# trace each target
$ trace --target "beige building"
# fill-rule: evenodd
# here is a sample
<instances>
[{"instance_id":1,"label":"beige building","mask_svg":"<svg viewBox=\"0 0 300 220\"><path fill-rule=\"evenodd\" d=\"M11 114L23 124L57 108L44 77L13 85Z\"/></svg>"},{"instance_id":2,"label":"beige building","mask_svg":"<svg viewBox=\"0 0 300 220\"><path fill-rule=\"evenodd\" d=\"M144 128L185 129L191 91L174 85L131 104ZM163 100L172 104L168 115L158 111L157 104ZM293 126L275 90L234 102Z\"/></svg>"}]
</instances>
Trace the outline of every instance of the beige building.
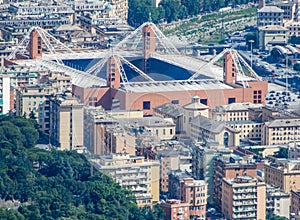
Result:
<instances>
[{"instance_id":1,"label":"beige building","mask_svg":"<svg viewBox=\"0 0 300 220\"><path fill-rule=\"evenodd\" d=\"M120 124L115 117L119 117L128 116L127 113L107 112L99 107L90 107L92 106L84 108L84 145L91 153L95 154L104 155L108 155L112 153L127 153L131 155L135 155L135 141L136 139L134 133L126 131ZM134 116L138 116L135 113ZM114 115L114 117L111 116Z\"/></svg>"},{"instance_id":2,"label":"beige building","mask_svg":"<svg viewBox=\"0 0 300 220\"><path fill-rule=\"evenodd\" d=\"M122 126L126 129L130 129L145 130L151 133L153 137L159 140L169 140L174 138L175 134L176 125L174 124L172 120L169 120L154 116L150 117L136 118L122 118L118 119L118 120Z\"/></svg>"},{"instance_id":3,"label":"beige building","mask_svg":"<svg viewBox=\"0 0 300 220\"><path fill-rule=\"evenodd\" d=\"M258 28L259 50L265 50L269 49L272 45L285 45L288 41L288 29L282 26L278 25L266 25L268 26L263 26Z\"/></svg>"},{"instance_id":4,"label":"beige building","mask_svg":"<svg viewBox=\"0 0 300 220\"><path fill-rule=\"evenodd\" d=\"M250 109L258 109L262 107L262 104L255 104L247 102L245 103L233 103L226 105L218 106L214 109L211 112L211 118L217 121L227 121L225 122L232 121L243 121L252 120L255 118L251 118ZM260 95L262 94L257 94Z\"/></svg>"},{"instance_id":5,"label":"beige building","mask_svg":"<svg viewBox=\"0 0 300 220\"><path fill-rule=\"evenodd\" d=\"M272 121L264 123L262 127L262 144L265 145L276 145L274 144L286 145L291 142L298 141L300 140L300 119L296 118L279 118Z\"/></svg>"},{"instance_id":6,"label":"beige building","mask_svg":"<svg viewBox=\"0 0 300 220\"><path fill-rule=\"evenodd\" d=\"M123 186L128 188L135 194L138 206L140 207L147 206L151 206L159 201L159 188L160 166L158 161L152 160L147 160L142 157L136 156L132 156L128 154L111 154L113 155L101 156L100 155L100 159L93 159L92 162L93 166L98 170L107 173L112 176L113 179L118 182Z\"/></svg>"},{"instance_id":7,"label":"beige building","mask_svg":"<svg viewBox=\"0 0 300 220\"><path fill-rule=\"evenodd\" d=\"M49 86L41 85L28 85L23 87L19 87L16 91L16 115L21 116L25 114L28 118L30 114L32 111L37 118L38 116L39 110L39 106L45 102L53 92L54 92L52 87L48 85Z\"/></svg>"},{"instance_id":8,"label":"beige building","mask_svg":"<svg viewBox=\"0 0 300 220\"><path fill-rule=\"evenodd\" d=\"M183 130L186 134L187 136L191 136L191 126L190 124L193 119L194 118L200 115L201 115L207 118L209 117L209 107L206 105L201 103L201 100L199 96L196 96L192 97L192 102L188 104L183 106Z\"/></svg>"},{"instance_id":9,"label":"beige building","mask_svg":"<svg viewBox=\"0 0 300 220\"><path fill-rule=\"evenodd\" d=\"M273 6L266 6L258 10L257 15L257 26L260 27L270 25L274 25L283 26L284 22L284 10L280 9L279 7Z\"/></svg>"},{"instance_id":10,"label":"beige building","mask_svg":"<svg viewBox=\"0 0 300 220\"><path fill-rule=\"evenodd\" d=\"M78 102L76 98L72 97L71 93L66 93L62 95L58 95L51 97L50 102L50 142L55 146L62 150L73 150L77 147L83 147L83 136L84 138L83 129L83 105Z\"/></svg>"},{"instance_id":11,"label":"beige building","mask_svg":"<svg viewBox=\"0 0 300 220\"><path fill-rule=\"evenodd\" d=\"M226 219L234 220L235 219L245 219L266 220L266 187L264 182L258 182L258 180L252 177L248 176L239 176L233 179L228 179L223 178L222 189L222 212Z\"/></svg>"},{"instance_id":12,"label":"beige building","mask_svg":"<svg viewBox=\"0 0 300 220\"><path fill-rule=\"evenodd\" d=\"M173 103L164 103L166 104L161 104L163 105L153 107L153 115L165 118L171 118L176 125L176 134L179 134L183 132L183 108L181 105Z\"/></svg>"},{"instance_id":13,"label":"beige building","mask_svg":"<svg viewBox=\"0 0 300 220\"><path fill-rule=\"evenodd\" d=\"M239 131L239 137L241 140L250 141L255 141L260 143L261 141L261 131L262 123L258 121L247 120L243 121L242 120L240 121L230 121L226 123L232 128L238 131Z\"/></svg>"},{"instance_id":14,"label":"beige building","mask_svg":"<svg viewBox=\"0 0 300 220\"><path fill-rule=\"evenodd\" d=\"M265 182L270 185L280 187L280 189L289 194L291 190L300 190L300 162L298 161L287 161L289 162L283 162L281 163L277 162L276 164L266 163L265 166Z\"/></svg>"}]
</instances>

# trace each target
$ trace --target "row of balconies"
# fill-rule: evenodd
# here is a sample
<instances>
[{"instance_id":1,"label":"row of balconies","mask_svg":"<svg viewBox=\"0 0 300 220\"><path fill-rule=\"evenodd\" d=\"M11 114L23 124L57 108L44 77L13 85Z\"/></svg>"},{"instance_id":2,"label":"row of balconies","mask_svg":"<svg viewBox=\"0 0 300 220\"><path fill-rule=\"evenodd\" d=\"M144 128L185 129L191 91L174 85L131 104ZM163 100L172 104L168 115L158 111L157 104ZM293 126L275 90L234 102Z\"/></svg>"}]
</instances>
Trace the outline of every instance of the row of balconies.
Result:
<instances>
[{"instance_id":1,"label":"row of balconies","mask_svg":"<svg viewBox=\"0 0 300 220\"><path fill-rule=\"evenodd\" d=\"M233 199L236 200L241 200L256 199L257 198L255 194L250 195L252 194L245 196L238 195L240 196L233 196Z\"/></svg>"},{"instance_id":2,"label":"row of balconies","mask_svg":"<svg viewBox=\"0 0 300 220\"><path fill-rule=\"evenodd\" d=\"M256 205L257 203L257 201L255 200L247 200L249 201L235 202L237 201L233 202L233 206L241 206Z\"/></svg>"},{"instance_id":3,"label":"row of balconies","mask_svg":"<svg viewBox=\"0 0 300 220\"><path fill-rule=\"evenodd\" d=\"M249 193L253 193L257 192L256 188L251 188L253 189L249 188L251 189L244 189L234 190L234 193L237 194Z\"/></svg>"}]
</instances>

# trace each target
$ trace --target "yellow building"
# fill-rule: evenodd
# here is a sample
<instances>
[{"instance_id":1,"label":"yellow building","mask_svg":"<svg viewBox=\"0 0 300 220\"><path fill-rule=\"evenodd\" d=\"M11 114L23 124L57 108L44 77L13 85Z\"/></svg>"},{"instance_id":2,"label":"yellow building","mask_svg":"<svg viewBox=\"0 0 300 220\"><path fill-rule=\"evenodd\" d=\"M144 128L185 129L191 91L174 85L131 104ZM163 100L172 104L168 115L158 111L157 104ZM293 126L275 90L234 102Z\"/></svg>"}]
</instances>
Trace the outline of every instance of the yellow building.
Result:
<instances>
[{"instance_id":1,"label":"yellow building","mask_svg":"<svg viewBox=\"0 0 300 220\"><path fill-rule=\"evenodd\" d=\"M300 162L298 161L290 161L288 162L281 163L277 162L277 164L265 164L265 182L268 184L275 186L280 187L280 189L289 194L291 190L300 190Z\"/></svg>"},{"instance_id":2,"label":"yellow building","mask_svg":"<svg viewBox=\"0 0 300 220\"><path fill-rule=\"evenodd\" d=\"M134 193L136 197L137 203L139 207L153 205L159 201L159 193L160 165L158 161L152 160L145 160L144 157L136 156L132 156L128 154L111 154L113 155L101 156L100 155L100 159L93 159L92 162L93 166L98 170L109 174L114 179L122 185L130 189Z\"/></svg>"},{"instance_id":3,"label":"yellow building","mask_svg":"<svg viewBox=\"0 0 300 220\"><path fill-rule=\"evenodd\" d=\"M234 220L235 219L244 219L251 220L249 219L262 220L266 220L266 187L264 182L258 182L258 180L252 177L248 176L239 176L234 179L227 179L223 178L222 189L222 212L225 216L226 219Z\"/></svg>"}]
</instances>

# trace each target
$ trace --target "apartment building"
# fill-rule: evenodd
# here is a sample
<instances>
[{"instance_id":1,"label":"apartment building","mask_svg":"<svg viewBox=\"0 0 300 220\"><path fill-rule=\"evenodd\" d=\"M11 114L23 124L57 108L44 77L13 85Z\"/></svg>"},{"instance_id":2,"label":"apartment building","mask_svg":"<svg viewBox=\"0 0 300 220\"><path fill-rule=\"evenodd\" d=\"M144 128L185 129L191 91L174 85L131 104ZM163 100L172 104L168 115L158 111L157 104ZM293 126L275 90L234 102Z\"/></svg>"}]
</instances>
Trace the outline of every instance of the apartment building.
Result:
<instances>
[{"instance_id":1,"label":"apartment building","mask_svg":"<svg viewBox=\"0 0 300 220\"><path fill-rule=\"evenodd\" d=\"M283 10L276 6L265 6L257 11L257 26L260 27L270 25L276 25L283 26L284 22L284 10Z\"/></svg>"},{"instance_id":2,"label":"apartment building","mask_svg":"<svg viewBox=\"0 0 300 220\"><path fill-rule=\"evenodd\" d=\"M278 161L275 163L265 163L265 182L270 185L279 187L281 190L289 194L291 190L300 190L300 162L298 161L284 161L280 162Z\"/></svg>"},{"instance_id":3,"label":"apartment building","mask_svg":"<svg viewBox=\"0 0 300 220\"><path fill-rule=\"evenodd\" d=\"M219 157L214 160L214 180L213 184L214 192L214 204L221 209L222 205L222 199L223 189L222 185L223 179L229 180L241 176L250 176L254 178L257 178L257 169L258 171L257 165L253 159L249 158L250 159L245 159L236 155L232 154L231 155L227 155Z\"/></svg>"},{"instance_id":4,"label":"apartment building","mask_svg":"<svg viewBox=\"0 0 300 220\"><path fill-rule=\"evenodd\" d=\"M300 36L300 23L298 22L291 22L293 23L288 23L286 26L287 30L288 28L289 36L296 36L296 37Z\"/></svg>"},{"instance_id":5,"label":"apartment building","mask_svg":"<svg viewBox=\"0 0 300 220\"><path fill-rule=\"evenodd\" d=\"M242 175L244 176L239 176L232 179L227 179L223 178L222 185L222 212L226 219L234 220L235 219L245 219L266 220L266 186L264 182L260 182L256 179L250 176Z\"/></svg>"},{"instance_id":6,"label":"apartment building","mask_svg":"<svg viewBox=\"0 0 300 220\"><path fill-rule=\"evenodd\" d=\"M173 121L176 125L176 134L179 134L183 132L183 108L179 104L171 103L167 103L162 105L153 107L153 115L165 118L172 118Z\"/></svg>"},{"instance_id":7,"label":"apartment building","mask_svg":"<svg viewBox=\"0 0 300 220\"><path fill-rule=\"evenodd\" d=\"M232 128L238 131L239 131L239 137L241 140L250 141L255 141L260 143L261 141L262 121L248 120L241 121L243 120L240 121L228 121L227 124Z\"/></svg>"},{"instance_id":8,"label":"apartment building","mask_svg":"<svg viewBox=\"0 0 300 220\"><path fill-rule=\"evenodd\" d=\"M133 118L120 118L119 120L120 124L126 128L133 128L140 129L144 130L144 129L151 133L154 138L161 140L169 140L174 138L176 125L174 124L172 120L164 119L160 117L151 116L153 117Z\"/></svg>"},{"instance_id":9,"label":"apartment building","mask_svg":"<svg viewBox=\"0 0 300 220\"><path fill-rule=\"evenodd\" d=\"M171 219L180 220L189 220L190 218L190 209L189 211L190 205L187 203L181 202L180 200L170 199L168 199L160 204L160 207L164 210L165 214L165 220L173 220Z\"/></svg>"},{"instance_id":10,"label":"apartment building","mask_svg":"<svg viewBox=\"0 0 300 220\"><path fill-rule=\"evenodd\" d=\"M211 112L211 118L217 121L227 121L225 122L234 121L246 121L255 119L253 118L252 118L250 113L250 109L260 109L262 106L262 104L255 104L247 102L243 103L233 103L226 105L218 106L214 109ZM260 95L262 94L257 94Z\"/></svg>"},{"instance_id":11,"label":"apartment building","mask_svg":"<svg viewBox=\"0 0 300 220\"><path fill-rule=\"evenodd\" d=\"M36 118L38 117L39 109L40 105L44 103L54 91L54 89L49 85L36 84L34 85L26 85L22 87L18 87L16 90L16 115L21 116L26 115L28 118L31 112L32 113Z\"/></svg>"},{"instance_id":12,"label":"apartment building","mask_svg":"<svg viewBox=\"0 0 300 220\"><path fill-rule=\"evenodd\" d=\"M207 193L207 185L204 180L196 180L184 173L180 172L172 172L169 176L169 186L170 198L181 200L181 201L190 205L190 214L193 218L202 220L206 219L206 215Z\"/></svg>"},{"instance_id":13,"label":"apartment building","mask_svg":"<svg viewBox=\"0 0 300 220\"><path fill-rule=\"evenodd\" d=\"M8 74L0 74L0 115L7 114L10 110L14 109L14 92L11 88L11 78L12 76Z\"/></svg>"},{"instance_id":14,"label":"apartment building","mask_svg":"<svg viewBox=\"0 0 300 220\"><path fill-rule=\"evenodd\" d=\"M157 158L159 159L160 163L160 188L162 192L168 192L169 188L168 189L169 181L168 176L170 172L177 170L179 170L190 173L191 171L191 165L192 156L188 148L185 148L181 147L177 148L169 147L170 148L166 149L157 150Z\"/></svg>"},{"instance_id":15,"label":"apartment building","mask_svg":"<svg viewBox=\"0 0 300 220\"><path fill-rule=\"evenodd\" d=\"M298 141L300 140L300 119L298 118L277 118L272 121L268 122L265 122L262 127L262 144L265 145L274 145L276 144L285 145L291 142Z\"/></svg>"},{"instance_id":16,"label":"apartment building","mask_svg":"<svg viewBox=\"0 0 300 220\"><path fill-rule=\"evenodd\" d=\"M269 185L266 185L266 209L275 215L287 218L288 219L289 219L290 213L290 209L291 201L290 196L288 193L282 192L279 188L273 187Z\"/></svg>"},{"instance_id":17,"label":"apartment building","mask_svg":"<svg viewBox=\"0 0 300 220\"><path fill-rule=\"evenodd\" d=\"M131 190L135 195L137 203L139 207L147 206L151 206L159 201L159 178L160 174L159 167L159 162L155 160L147 160L142 156L137 156L126 154L112 154L110 155L100 156L99 159L93 159L92 162L93 166L98 170L106 173L112 176L113 179L118 182L123 186Z\"/></svg>"},{"instance_id":18,"label":"apartment building","mask_svg":"<svg viewBox=\"0 0 300 220\"><path fill-rule=\"evenodd\" d=\"M214 198L214 172L215 168L214 163L214 159L220 156L220 155L224 155L231 154L231 150L227 149L223 146L216 145L210 144L211 145L206 145L202 143L193 143L191 147L192 147L192 174L196 179L205 180L208 186L207 187L208 196L207 197L207 201L210 205L215 203Z\"/></svg>"},{"instance_id":19,"label":"apartment building","mask_svg":"<svg viewBox=\"0 0 300 220\"><path fill-rule=\"evenodd\" d=\"M83 140L84 136L83 131L83 104L79 103L76 98L72 97L71 93L67 92L63 94L54 95L49 99L50 101L49 106L50 104L50 140L51 144L57 147L61 150L73 150L77 147L83 147Z\"/></svg>"}]
</instances>

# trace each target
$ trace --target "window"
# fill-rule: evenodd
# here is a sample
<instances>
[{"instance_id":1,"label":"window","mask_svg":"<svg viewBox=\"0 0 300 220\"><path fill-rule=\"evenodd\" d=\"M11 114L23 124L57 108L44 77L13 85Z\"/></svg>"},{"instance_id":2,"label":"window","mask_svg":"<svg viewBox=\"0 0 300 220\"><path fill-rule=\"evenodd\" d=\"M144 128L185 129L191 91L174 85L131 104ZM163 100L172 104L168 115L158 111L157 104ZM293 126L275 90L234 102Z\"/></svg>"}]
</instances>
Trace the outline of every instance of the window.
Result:
<instances>
[{"instance_id":1,"label":"window","mask_svg":"<svg viewBox=\"0 0 300 220\"><path fill-rule=\"evenodd\" d=\"M146 110L150 110L150 101L144 101L143 104L143 109Z\"/></svg>"},{"instance_id":2,"label":"window","mask_svg":"<svg viewBox=\"0 0 300 220\"><path fill-rule=\"evenodd\" d=\"M166 133L166 130L164 128L163 130L163 135L167 134Z\"/></svg>"},{"instance_id":3,"label":"window","mask_svg":"<svg viewBox=\"0 0 300 220\"><path fill-rule=\"evenodd\" d=\"M171 103L174 104L179 104L179 100L172 100Z\"/></svg>"},{"instance_id":4,"label":"window","mask_svg":"<svg viewBox=\"0 0 300 220\"><path fill-rule=\"evenodd\" d=\"M200 103L206 105L207 105L207 99L200 99Z\"/></svg>"},{"instance_id":5,"label":"window","mask_svg":"<svg viewBox=\"0 0 300 220\"><path fill-rule=\"evenodd\" d=\"M228 104L235 103L236 101L236 99L234 98L228 98Z\"/></svg>"},{"instance_id":6,"label":"window","mask_svg":"<svg viewBox=\"0 0 300 220\"><path fill-rule=\"evenodd\" d=\"M170 129L170 135L174 134L173 133L173 129Z\"/></svg>"}]
</instances>

